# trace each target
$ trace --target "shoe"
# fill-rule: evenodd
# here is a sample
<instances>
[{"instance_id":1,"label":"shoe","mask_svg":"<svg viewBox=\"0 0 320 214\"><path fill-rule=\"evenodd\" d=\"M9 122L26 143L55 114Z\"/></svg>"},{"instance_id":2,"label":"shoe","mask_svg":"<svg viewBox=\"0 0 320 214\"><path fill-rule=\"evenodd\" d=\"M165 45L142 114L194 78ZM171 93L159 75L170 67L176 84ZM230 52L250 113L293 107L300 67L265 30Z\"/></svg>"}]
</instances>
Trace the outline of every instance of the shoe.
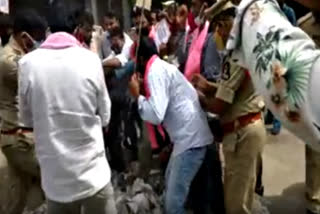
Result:
<instances>
[{"instance_id":1,"label":"shoe","mask_svg":"<svg viewBox=\"0 0 320 214\"><path fill-rule=\"evenodd\" d=\"M280 121L279 121L275 119L274 118L273 125L273 126L271 130L271 134L274 135L278 135L280 133L281 129L281 125Z\"/></svg>"},{"instance_id":2,"label":"shoe","mask_svg":"<svg viewBox=\"0 0 320 214\"><path fill-rule=\"evenodd\" d=\"M308 209L306 210L306 214L319 214L317 213L316 213Z\"/></svg>"},{"instance_id":3,"label":"shoe","mask_svg":"<svg viewBox=\"0 0 320 214\"><path fill-rule=\"evenodd\" d=\"M260 187L255 189L255 193L262 197L264 196L264 186L262 186Z\"/></svg>"}]
</instances>

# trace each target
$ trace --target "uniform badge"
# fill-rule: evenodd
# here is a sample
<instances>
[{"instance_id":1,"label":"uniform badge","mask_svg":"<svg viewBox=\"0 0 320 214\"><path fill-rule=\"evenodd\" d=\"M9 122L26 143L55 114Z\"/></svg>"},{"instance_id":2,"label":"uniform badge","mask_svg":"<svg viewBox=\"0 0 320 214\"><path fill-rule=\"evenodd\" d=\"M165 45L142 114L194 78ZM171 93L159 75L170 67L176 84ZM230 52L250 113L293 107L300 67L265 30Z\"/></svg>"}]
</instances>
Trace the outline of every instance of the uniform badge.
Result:
<instances>
[{"instance_id":1,"label":"uniform badge","mask_svg":"<svg viewBox=\"0 0 320 214\"><path fill-rule=\"evenodd\" d=\"M224 63L223 67L222 78L224 80L228 80L230 77L230 68L231 66L229 62L225 62L227 63Z\"/></svg>"}]
</instances>

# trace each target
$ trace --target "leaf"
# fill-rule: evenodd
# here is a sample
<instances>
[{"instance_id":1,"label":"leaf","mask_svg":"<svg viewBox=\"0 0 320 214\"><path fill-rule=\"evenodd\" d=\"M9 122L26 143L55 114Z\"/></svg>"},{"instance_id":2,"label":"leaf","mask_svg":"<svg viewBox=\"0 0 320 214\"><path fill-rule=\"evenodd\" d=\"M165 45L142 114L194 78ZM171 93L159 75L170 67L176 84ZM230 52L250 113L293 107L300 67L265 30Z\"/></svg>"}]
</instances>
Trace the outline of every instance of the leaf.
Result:
<instances>
[{"instance_id":1,"label":"leaf","mask_svg":"<svg viewBox=\"0 0 320 214\"><path fill-rule=\"evenodd\" d=\"M263 52L259 52L256 56L256 58L257 60L263 58L264 57L264 53Z\"/></svg>"},{"instance_id":2,"label":"leaf","mask_svg":"<svg viewBox=\"0 0 320 214\"><path fill-rule=\"evenodd\" d=\"M278 49L277 49L275 54L275 58L280 61L281 61L281 55Z\"/></svg>"},{"instance_id":3,"label":"leaf","mask_svg":"<svg viewBox=\"0 0 320 214\"><path fill-rule=\"evenodd\" d=\"M293 38L289 35L286 35L286 36L281 39L284 40L289 40Z\"/></svg>"},{"instance_id":4,"label":"leaf","mask_svg":"<svg viewBox=\"0 0 320 214\"><path fill-rule=\"evenodd\" d=\"M276 31L274 35L274 40L272 40L278 43L280 40L280 38L281 34L279 34L283 31L279 29L279 30Z\"/></svg>"},{"instance_id":5,"label":"leaf","mask_svg":"<svg viewBox=\"0 0 320 214\"><path fill-rule=\"evenodd\" d=\"M272 84L271 78L267 81L266 88L269 89L270 89Z\"/></svg>"},{"instance_id":6,"label":"leaf","mask_svg":"<svg viewBox=\"0 0 320 214\"><path fill-rule=\"evenodd\" d=\"M288 103L291 108L299 107L304 103L306 98L305 96L307 88L308 88L309 72L312 62L311 60L298 60L299 51L294 50L293 51L284 53L281 57L281 62L283 66L287 69L287 71L284 76L283 76L287 83L287 87Z\"/></svg>"},{"instance_id":7,"label":"leaf","mask_svg":"<svg viewBox=\"0 0 320 214\"><path fill-rule=\"evenodd\" d=\"M261 33L257 32L257 40L259 40L263 39L263 37Z\"/></svg>"},{"instance_id":8,"label":"leaf","mask_svg":"<svg viewBox=\"0 0 320 214\"><path fill-rule=\"evenodd\" d=\"M272 58L274 54L274 52L273 47L271 51L270 49L266 51L268 52L265 53L266 61L267 59L267 64L269 64L272 59Z\"/></svg>"},{"instance_id":9,"label":"leaf","mask_svg":"<svg viewBox=\"0 0 320 214\"><path fill-rule=\"evenodd\" d=\"M266 37L266 41L272 41L273 36L274 32L272 31L270 31L266 34L265 39Z\"/></svg>"},{"instance_id":10,"label":"leaf","mask_svg":"<svg viewBox=\"0 0 320 214\"><path fill-rule=\"evenodd\" d=\"M261 66L264 73L267 69L267 64L264 58L263 61L263 62Z\"/></svg>"},{"instance_id":11,"label":"leaf","mask_svg":"<svg viewBox=\"0 0 320 214\"><path fill-rule=\"evenodd\" d=\"M264 62L263 58L260 58L257 60L256 69L255 68L256 72L259 74L260 78L261 76L264 71L263 69L264 65L263 67Z\"/></svg>"},{"instance_id":12,"label":"leaf","mask_svg":"<svg viewBox=\"0 0 320 214\"><path fill-rule=\"evenodd\" d=\"M275 27L275 25L273 25L269 27L269 31L272 31Z\"/></svg>"},{"instance_id":13,"label":"leaf","mask_svg":"<svg viewBox=\"0 0 320 214\"><path fill-rule=\"evenodd\" d=\"M257 54L255 53L260 52L261 52L261 48L262 50L261 45L260 46L259 44L255 46L253 50L253 53Z\"/></svg>"},{"instance_id":14,"label":"leaf","mask_svg":"<svg viewBox=\"0 0 320 214\"><path fill-rule=\"evenodd\" d=\"M320 126L319 126L315 123L312 124L318 129L319 132L320 130Z\"/></svg>"},{"instance_id":15,"label":"leaf","mask_svg":"<svg viewBox=\"0 0 320 214\"><path fill-rule=\"evenodd\" d=\"M259 60L257 60L256 67L255 66L255 71L260 74L261 65L261 61Z\"/></svg>"}]
</instances>

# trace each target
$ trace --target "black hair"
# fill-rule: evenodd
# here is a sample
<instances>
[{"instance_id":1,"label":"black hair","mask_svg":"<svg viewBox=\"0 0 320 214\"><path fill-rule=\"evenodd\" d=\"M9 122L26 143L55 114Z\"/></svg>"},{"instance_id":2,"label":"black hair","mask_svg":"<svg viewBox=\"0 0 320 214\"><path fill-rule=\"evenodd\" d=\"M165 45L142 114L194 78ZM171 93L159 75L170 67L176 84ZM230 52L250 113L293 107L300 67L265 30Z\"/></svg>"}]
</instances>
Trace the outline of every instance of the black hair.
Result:
<instances>
[{"instance_id":1,"label":"black hair","mask_svg":"<svg viewBox=\"0 0 320 214\"><path fill-rule=\"evenodd\" d=\"M71 7L64 2L62 1L54 1L51 6L48 17L49 26L52 33L61 32L66 32L72 34L73 34L77 26L77 16L76 18L77 13L76 10L72 10Z\"/></svg>"},{"instance_id":2,"label":"black hair","mask_svg":"<svg viewBox=\"0 0 320 214\"><path fill-rule=\"evenodd\" d=\"M143 64L145 64L141 61L140 56L141 58L142 56L144 61L148 61L153 55L158 55L157 47L152 39L146 36L142 36L144 37L141 37L139 47L137 54L138 64L138 69L140 73L144 74L145 68Z\"/></svg>"},{"instance_id":3,"label":"black hair","mask_svg":"<svg viewBox=\"0 0 320 214\"><path fill-rule=\"evenodd\" d=\"M11 31L13 27L13 22L10 16L6 14L1 13L0 16L0 34L2 46L5 46L9 41L11 35Z\"/></svg>"},{"instance_id":4,"label":"black hair","mask_svg":"<svg viewBox=\"0 0 320 214\"><path fill-rule=\"evenodd\" d=\"M76 16L77 21L77 25L80 26L84 26L82 25L89 24L91 26L95 25L94 24L94 19L92 14L86 11L81 11L83 12L78 11L75 16Z\"/></svg>"},{"instance_id":5,"label":"black hair","mask_svg":"<svg viewBox=\"0 0 320 214\"><path fill-rule=\"evenodd\" d=\"M220 24L217 22L222 21L229 17L229 18L232 17L230 18L235 18L236 14L236 9L234 8L229 8L225 10L220 13L211 20L210 25L210 32L214 32L216 29L216 27Z\"/></svg>"},{"instance_id":6,"label":"black hair","mask_svg":"<svg viewBox=\"0 0 320 214\"><path fill-rule=\"evenodd\" d=\"M114 19L117 21L118 21L119 24L122 29L123 27L123 19L118 16L113 12L112 11L108 11L108 13L107 11L103 17L105 18Z\"/></svg>"},{"instance_id":7,"label":"black hair","mask_svg":"<svg viewBox=\"0 0 320 214\"><path fill-rule=\"evenodd\" d=\"M34 33L36 31L46 31L47 27L47 23L45 19L38 14L35 10L31 9L25 9L21 10L18 10L13 19L13 33L15 34L23 32L26 32L30 34Z\"/></svg>"},{"instance_id":8,"label":"black hair","mask_svg":"<svg viewBox=\"0 0 320 214\"><path fill-rule=\"evenodd\" d=\"M214 0L200 0L204 3L208 3L207 4L209 7L218 1Z\"/></svg>"},{"instance_id":9,"label":"black hair","mask_svg":"<svg viewBox=\"0 0 320 214\"><path fill-rule=\"evenodd\" d=\"M105 13L104 17L108 18L113 19L119 20L119 18L115 15L116 14L110 11L109 11Z\"/></svg>"},{"instance_id":10,"label":"black hair","mask_svg":"<svg viewBox=\"0 0 320 214\"><path fill-rule=\"evenodd\" d=\"M233 19L236 15L236 8L234 7L230 7L232 8L229 8L223 11L216 16L218 17L215 17L215 20L223 19L225 17L233 17Z\"/></svg>"},{"instance_id":11,"label":"black hair","mask_svg":"<svg viewBox=\"0 0 320 214\"><path fill-rule=\"evenodd\" d=\"M78 26L82 26L86 24L93 25L94 25L94 19L92 14L88 12L79 10L75 11L71 11L64 7L64 6L60 5L56 10L59 8L61 9L59 13L60 14L59 16L55 16L52 14L49 19L49 23L50 29L52 33L61 32L66 32L72 34L73 34L75 30Z\"/></svg>"},{"instance_id":12,"label":"black hair","mask_svg":"<svg viewBox=\"0 0 320 214\"><path fill-rule=\"evenodd\" d=\"M146 10L142 10L141 8L136 7L134 11L132 13L132 18L136 18L142 16L142 14L143 14L149 23L150 25L152 22L151 12L145 9Z\"/></svg>"},{"instance_id":13,"label":"black hair","mask_svg":"<svg viewBox=\"0 0 320 214\"><path fill-rule=\"evenodd\" d=\"M149 59L150 58L154 55L158 55L157 47L156 46L153 40L154 39L152 39L148 37L144 36L142 37L141 37L139 45L138 56L141 56L145 58L145 59Z\"/></svg>"},{"instance_id":14,"label":"black hair","mask_svg":"<svg viewBox=\"0 0 320 214\"><path fill-rule=\"evenodd\" d=\"M124 32L122 28L120 27L118 27L114 29L109 32L110 39L111 38L115 37L117 36L121 38L122 39L124 39Z\"/></svg>"}]
</instances>

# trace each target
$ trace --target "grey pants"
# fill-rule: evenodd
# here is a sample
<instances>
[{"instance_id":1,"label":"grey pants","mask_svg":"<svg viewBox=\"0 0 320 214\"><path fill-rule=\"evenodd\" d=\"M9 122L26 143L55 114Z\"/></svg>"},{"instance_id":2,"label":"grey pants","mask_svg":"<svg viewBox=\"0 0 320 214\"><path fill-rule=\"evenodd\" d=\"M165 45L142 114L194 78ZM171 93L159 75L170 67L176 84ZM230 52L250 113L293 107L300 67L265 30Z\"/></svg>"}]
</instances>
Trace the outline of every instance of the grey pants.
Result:
<instances>
[{"instance_id":1,"label":"grey pants","mask_svg":"<svg viewBox=\"0 0 320 214\"><path fill-rule=\"evenodd\" d=\"M107 185L100 191L96 194L94 196L77 201L69 203L62 203L56 202L49 200L47 201L48 207L48 214L117 214L116 205L115 205L113 188L110 182L108 185Z\"/></svg>"}]
</instances>

